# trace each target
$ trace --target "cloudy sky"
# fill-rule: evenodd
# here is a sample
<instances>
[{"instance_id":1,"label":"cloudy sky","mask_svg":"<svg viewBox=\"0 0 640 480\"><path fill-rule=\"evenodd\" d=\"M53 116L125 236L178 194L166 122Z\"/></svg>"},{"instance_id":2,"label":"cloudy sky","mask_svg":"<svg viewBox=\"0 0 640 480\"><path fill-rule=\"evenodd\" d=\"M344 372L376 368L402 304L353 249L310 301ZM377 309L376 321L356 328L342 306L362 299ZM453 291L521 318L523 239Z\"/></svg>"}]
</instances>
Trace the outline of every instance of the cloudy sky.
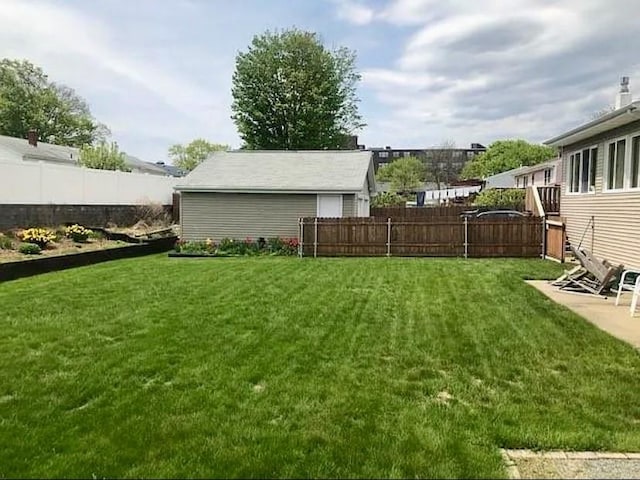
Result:
<instances>
[{"instance_id":1,"label":"cloudy sky","mask_svg":"<svg viewBox=\"0 0 640 480\"><path fill-rule=\"evenodd\" d=\"M497 139L517 137L539 142L588 119L593 112L613 104L619 76L628 74L640 97L640 0L151 0L0 0L0 57L25 58L43 67L53 80L69 85L89 102L95 116L110 127L114 138L125 151L150 161L165 160L168 145L200 137L237 146L241 144L230 116L230 91L235 55L249 44L253 35L265 30L294 26L319 32L327 46L347 46L356 51L363 80L359 89L362 115L368 125L359 133L361 142L369 146L425 147L452 140L461 147L473 142L488 144Z\"/></svg>"}]
</instances>

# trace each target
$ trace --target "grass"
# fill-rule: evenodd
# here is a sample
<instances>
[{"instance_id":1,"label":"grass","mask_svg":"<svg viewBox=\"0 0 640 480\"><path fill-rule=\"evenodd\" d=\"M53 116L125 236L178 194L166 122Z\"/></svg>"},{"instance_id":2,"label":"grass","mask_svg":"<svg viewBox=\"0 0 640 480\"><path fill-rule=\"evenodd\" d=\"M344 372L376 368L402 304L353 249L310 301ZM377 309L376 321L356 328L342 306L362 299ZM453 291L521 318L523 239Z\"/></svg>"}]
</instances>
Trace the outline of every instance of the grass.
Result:
<instances>
[{"instance_id":1,"label":"grass","mask_svg":"<svg viewBox=\"0 0 640 480\"><path fill-rule=\"evenodd\" d=\"M107 263L0 284L0 477L499 477L505 475L498 448L604 450L640 451L639 357L636 351L555 304L524 283L521 279L556 277L560 266L535 260L382 259L315 259L273 258L184 260L158 256Z\"/></svg>"}]
</instances>

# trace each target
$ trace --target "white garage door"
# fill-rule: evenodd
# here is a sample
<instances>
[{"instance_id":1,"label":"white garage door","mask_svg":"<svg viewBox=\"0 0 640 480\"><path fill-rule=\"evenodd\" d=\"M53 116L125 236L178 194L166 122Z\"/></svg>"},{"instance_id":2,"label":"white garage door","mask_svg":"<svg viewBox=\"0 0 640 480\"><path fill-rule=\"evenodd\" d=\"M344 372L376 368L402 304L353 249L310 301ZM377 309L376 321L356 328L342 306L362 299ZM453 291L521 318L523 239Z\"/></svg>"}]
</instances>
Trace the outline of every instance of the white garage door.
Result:
<instances>
[{"instance_id":1,"label":"white garage door","mask_svg":"<svg viewBox=\"0 0 640 480\"><path fill-rule=\"evenodd\" d=\"M317 217L342 218L342 195L318 195L317 208Z\"/></svg>"}]
</instances>

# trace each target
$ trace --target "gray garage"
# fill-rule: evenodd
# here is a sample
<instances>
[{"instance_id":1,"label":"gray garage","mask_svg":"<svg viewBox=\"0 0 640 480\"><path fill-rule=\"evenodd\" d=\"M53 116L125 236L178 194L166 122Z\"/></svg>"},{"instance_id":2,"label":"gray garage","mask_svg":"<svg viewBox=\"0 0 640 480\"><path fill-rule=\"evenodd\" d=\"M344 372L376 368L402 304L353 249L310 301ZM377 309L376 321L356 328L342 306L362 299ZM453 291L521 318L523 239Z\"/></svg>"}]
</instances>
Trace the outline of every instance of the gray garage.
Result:
<instances>
[{"instance_id":1,"label":"gray garage","mask_svg":"<svg viewBox=\"0 0 640 480\"><path fill-rule=\"evenodd\" d=\"M299 217L369 217L370 197L376 192L371 152L353 151L235 151L231 152L216 152L184 178L175 188L181 194L180 215L183 240L203 240L207 237L219 242L222 238L297 237Z\"/></svg>"}]
</instances>

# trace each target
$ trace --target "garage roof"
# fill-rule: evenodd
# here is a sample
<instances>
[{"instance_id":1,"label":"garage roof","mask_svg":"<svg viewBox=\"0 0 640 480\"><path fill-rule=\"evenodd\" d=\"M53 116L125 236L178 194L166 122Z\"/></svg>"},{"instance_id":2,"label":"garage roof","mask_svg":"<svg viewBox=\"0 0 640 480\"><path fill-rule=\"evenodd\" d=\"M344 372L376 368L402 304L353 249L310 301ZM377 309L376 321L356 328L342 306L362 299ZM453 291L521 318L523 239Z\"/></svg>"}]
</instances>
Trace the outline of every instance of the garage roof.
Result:
<instances>
[{"instance_id":1,"label":"garage roof","mask_svg":"<svg viewBox=\"0 0 640 480\"><path fill-rule=\"evenodd\" d=\"M242 151L215 152L182 180L174 189L181 191L240 192L283 192L300 193L322 192L345 193L361 191L368 178L371 191L375 189L375 184L371 152L358 151Z\"/></svg>"}]
</instances>

